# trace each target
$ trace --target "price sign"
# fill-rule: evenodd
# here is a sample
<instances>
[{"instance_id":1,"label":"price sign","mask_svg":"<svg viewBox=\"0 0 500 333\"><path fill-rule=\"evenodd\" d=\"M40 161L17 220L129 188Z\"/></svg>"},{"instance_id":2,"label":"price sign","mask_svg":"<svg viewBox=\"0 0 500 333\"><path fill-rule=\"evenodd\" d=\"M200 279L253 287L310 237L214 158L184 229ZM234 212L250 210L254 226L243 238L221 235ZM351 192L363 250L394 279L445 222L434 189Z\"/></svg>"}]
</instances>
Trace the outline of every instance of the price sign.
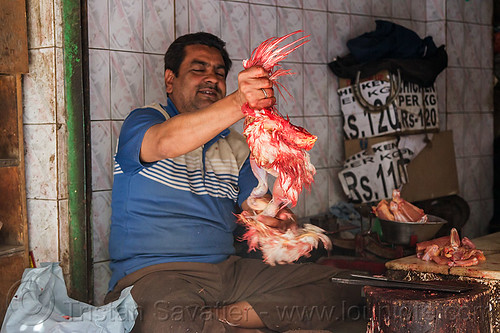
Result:
<instances>
[{"instance_id":1,"label":"price sign","mask_svg":"<svg viewBox=\"0 0 500 333\"><path fill-rule=\"evenodd\" d=\"M427 88L422 88L417 84L409 82L403 82L400 92L396 99L398 108L400 112L401 125L403 131L417 131L426 129L429 130L439 129L439 122L436 91L435 86Z\"/></svg>"},{"instance_id":2,"label":"price sign","mask_svg":"<svg viewBox=\"0 0 500 333\"><path fill-rule=\"evenodd\" d=\"M391 197L393 189L399 188L408 181L406 166L413 157L414 152L407 148L398 148L397 139L392 139L376 144L371 147L372 153L368 154L366 150L362 151L346 160L344 164L344 168L339 174L339 179L345 194L355 203L367 203Z\"/></svg>"},{"instance_id":3,"label":"price sign","mask_svg":"<svg viewBox=\"0 0 500 333\"><path fill-rule=\"evenodd\" d=\"M344 116L344 134L346 139L354 139L378 136L399 132L413 132L417 131L439 129L436 92L434 87L422 89L419 85L403 81L400 92L393 102L380 112L370 112L364 109L355 98L352 85L338 90L341 108ZM366 101L372 105L377 106L385 105L390 93L391 88L389 82L380 80L369 80L359 84L360 92Z\"/></svg>"}]
</instances>

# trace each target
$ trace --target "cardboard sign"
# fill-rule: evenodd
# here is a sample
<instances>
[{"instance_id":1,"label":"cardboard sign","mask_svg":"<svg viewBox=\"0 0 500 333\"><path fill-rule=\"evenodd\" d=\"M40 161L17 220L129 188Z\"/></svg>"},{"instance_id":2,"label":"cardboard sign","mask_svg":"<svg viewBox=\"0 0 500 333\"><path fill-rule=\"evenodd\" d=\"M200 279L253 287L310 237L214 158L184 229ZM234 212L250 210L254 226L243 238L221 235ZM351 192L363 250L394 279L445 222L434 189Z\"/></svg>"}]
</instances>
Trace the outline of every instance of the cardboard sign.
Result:
<instances>
[{"instance_id":1,"label":"cardboard sign","mask_svg":"<svg viewBox=\"0 0 500 333\"><path fill-rule=\"evenodd\" d=\"M346 139L355 139L381 136L390 134L428 132L439 131L439 121L435 86L427 88L423 88L416 84L403 81L399 92L391 104L387 102L391 95L391 85L387 80L366 80L359 83L359 93L368 104L379 107L384 105L388 107L376 112L363 108L363 103L357 100L353 85L343 86L350 81L342 80L338 92L341 108L344 118L344 134Z\"/></svg>"},{"instance_id":2,"label":"cardboard sign","mask_svg":"<svg viewBox=\"0 0 500 333\"><path fill-rule=\"evenodd\" d=\"M432 199L459 193L459 188L456 164L453 141L453 135L452 131L444 131L429 135L430 142L424 142L421 135L413 135L401 137L399 145L405 147L414 152L414 155L408 154L409 163L405 164L407 172L407 182L402 186L401 194L406 200L411 202ZM392 136L378 137L360 140L345 140L345 152L346 156L351 156L359 154L365 151L373 150L373 146L380 143L392 139L396 138ZM357 174L356 180L363 185L367 180L359 180L363 177L367 178L371 184L380 180L368 170L364 175ZM370 192L364 190L358 186L358 191L362 199ZM385 183L393 186L394 183L387 179ZM389 170L384 168L386 175L389 174ZM379 195L385 191L376 190ZM408 139L413 141L413 145L409 143Z\"/></svg>"},{"instance_id":3,"label":"cardboard sign","mask_svg":"<svg viewBox=\"0 0 500 333\"><path fill-rule=\"evenodd\" d=\"M408 181L406 166L410 161L415 153L411 149L398 147L397 139L390 139L388 140L374 144L370 147L370 151L364 150L348 158L344 164L344 169L339 174L339 179L345 194L355 203L367 203L391 197L393 189L399 188Z\"/></svg>"}]
</instances>

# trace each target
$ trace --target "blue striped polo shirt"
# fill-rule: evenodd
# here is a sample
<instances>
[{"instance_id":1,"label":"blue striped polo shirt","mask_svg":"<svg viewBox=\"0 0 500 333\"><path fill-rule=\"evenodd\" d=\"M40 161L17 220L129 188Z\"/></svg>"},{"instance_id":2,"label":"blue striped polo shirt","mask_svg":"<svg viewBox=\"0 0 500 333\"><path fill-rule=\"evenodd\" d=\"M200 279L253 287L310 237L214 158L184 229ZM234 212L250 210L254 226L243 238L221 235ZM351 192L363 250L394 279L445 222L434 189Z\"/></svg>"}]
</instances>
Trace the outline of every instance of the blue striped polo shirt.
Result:
<instances>
[{"instance_id":1,"label":"blue striped polo shirt","mask_svg":"<svg viewBox=\"0 0 500 333\"><path fill-rule=\"evenodd\" d=\"M151 126L164 122L167 118L175 116L179 113L169 99L166 106L154 105L134 110L125 120L121 130L115 159L111 225L109 244L112 274L109 286L110 290L114 287L118 280L137 270L151 265L169 262L196 262L219 263L234 253L233 240L233 232L236 226L234 214L239 206L249 195L257 183L249 164L249 149L244 139L239 133L226 129L204 145L184 155L151 163L142 163L139 158L141 144L145 133Z\"/></svg>"}]
</instances>

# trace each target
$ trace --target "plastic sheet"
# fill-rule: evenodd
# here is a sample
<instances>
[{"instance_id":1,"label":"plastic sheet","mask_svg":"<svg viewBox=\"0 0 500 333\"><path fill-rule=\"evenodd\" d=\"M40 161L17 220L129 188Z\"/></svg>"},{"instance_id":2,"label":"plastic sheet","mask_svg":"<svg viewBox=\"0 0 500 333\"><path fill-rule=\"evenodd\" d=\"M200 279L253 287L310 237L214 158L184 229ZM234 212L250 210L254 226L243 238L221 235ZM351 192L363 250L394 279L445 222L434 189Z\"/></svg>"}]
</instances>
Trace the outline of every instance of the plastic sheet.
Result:
<instances>
[{"instance_id":1,"label":"plastic sheet","mask_svg":"<svg viewBox=\"0 0 500 333\"><path fill-rule=\"evenodd\" d=\"M69 298L62 274L62 270L58 263L42 263L40 268L33 268L25 270L20 284L8 307L0 333L41 332L61 333L96 332L104 333L129 332L133 328L137 314L137 306L130 293L131 287L124 289L119 299L111 303L98 307Z\"/></svg>"}]
</instances>

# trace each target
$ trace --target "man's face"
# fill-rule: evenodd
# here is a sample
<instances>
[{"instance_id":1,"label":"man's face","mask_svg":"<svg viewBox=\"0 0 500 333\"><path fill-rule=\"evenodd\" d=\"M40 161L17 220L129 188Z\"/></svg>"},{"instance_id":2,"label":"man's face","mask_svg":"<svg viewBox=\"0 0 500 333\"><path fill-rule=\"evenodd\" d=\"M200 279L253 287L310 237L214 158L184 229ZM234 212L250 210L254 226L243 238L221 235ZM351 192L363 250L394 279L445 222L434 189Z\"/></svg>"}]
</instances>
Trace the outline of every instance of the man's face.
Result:
<instances>
[{"instance_id":1,"label":"man's face","mask_svg":"<svg viewBox=\"0 0 500 333\"><path fill-rule=\"evenodd\" d=\"M215 48L204 45L189 45L185 47L185 57L180 66L177 78L170 69L165 72L166 90L170 98L180 113L195 111L203 108L223 98L226 93L225 71L223 59L219 51Z\"/></svg>"}]
</instances>

